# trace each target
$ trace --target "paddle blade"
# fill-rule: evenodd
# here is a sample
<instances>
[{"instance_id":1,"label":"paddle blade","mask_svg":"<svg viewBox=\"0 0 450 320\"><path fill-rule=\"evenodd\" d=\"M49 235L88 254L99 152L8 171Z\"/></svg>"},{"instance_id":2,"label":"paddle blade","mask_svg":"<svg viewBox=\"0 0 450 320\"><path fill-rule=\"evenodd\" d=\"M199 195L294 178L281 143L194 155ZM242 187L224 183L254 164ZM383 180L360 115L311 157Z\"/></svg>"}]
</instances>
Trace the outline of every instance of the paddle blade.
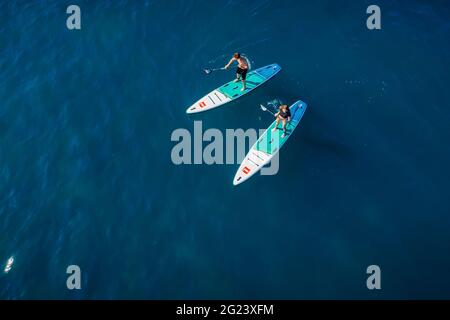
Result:
<instances>
[{"instance_id":1,"label":"paddle blade","mask_svg":"<svg viewBox=\"0 0 450 320\"><path fill-rule=\"evenodd\" d=\"M209 74L213 71L209 69L204 69L205 74Z\"/></svg>"},{"instance_id":2,"label":"paddle blade","mask_svg":"<svg viewBox=\"0 0 450 320\"><path fill-rule=\"evenodd\" d=\"M261 104L260 105L261 109L264 111L268 111L268 109L264 106Z\"/></svg>"}]
</instances>

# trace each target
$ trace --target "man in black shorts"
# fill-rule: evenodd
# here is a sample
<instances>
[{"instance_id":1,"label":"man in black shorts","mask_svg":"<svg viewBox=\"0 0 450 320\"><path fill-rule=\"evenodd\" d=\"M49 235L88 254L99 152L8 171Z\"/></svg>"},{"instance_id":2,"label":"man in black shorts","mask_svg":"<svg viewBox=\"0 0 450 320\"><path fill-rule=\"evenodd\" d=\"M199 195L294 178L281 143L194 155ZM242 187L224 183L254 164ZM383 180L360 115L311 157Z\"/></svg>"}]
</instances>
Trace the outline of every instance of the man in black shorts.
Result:
<instances>
[{"instance_id":1,"label":"man in black shorts","mask_svg":"<svg viewBox=\"0 0 450 320\"><path fill-rule=\"evenodd\" d=\"M245 91L246 89L246 77L249 67L247 60L238 53L235 53L229 63L223 68L228 69L233 62L236 61L238 62L238 66L236 72L236 78L235 82L239 82L242 78L243 88L242 87L241 91Z\"/></svg>"}]
</instances>

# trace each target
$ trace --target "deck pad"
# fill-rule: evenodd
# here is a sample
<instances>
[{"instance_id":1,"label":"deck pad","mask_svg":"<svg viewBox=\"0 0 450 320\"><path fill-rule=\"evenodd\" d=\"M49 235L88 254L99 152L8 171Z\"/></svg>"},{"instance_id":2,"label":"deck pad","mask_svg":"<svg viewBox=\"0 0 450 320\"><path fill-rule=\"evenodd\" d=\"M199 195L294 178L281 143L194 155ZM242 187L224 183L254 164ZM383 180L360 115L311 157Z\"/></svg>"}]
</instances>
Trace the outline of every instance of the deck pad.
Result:
<instances>
[{"instance_id":1,"label":"deck pad","mask_svg":"<svg viewBox=\"0 0 450 320\"><path fill-rule=\"evenodd\" d=\"M245 92L252 90L267 80L263 77L255 73L249 73L246 79L246 91L245 91L241 91L243 85L242 81L235 82L233 81L226 84L219 88L217 90L232 99L238 98L238 97L247 93Z\"/></svg>"},{"instance_id":2,"label":"deck pad","mask_svg":"<svg viewBox=\"0 0 450 320\"><path fill-rule=\"evenodd\" d=\"M291 114L291 122L286 125L286 133L283 138L282 122L279 123L276 131L272 132L272 129L275 128L276 122L274 121L261 137L256 144L255 148L260 151L270 154L272 154L278 151L288 139L290 135L296 127L304 111L303 106L295 105L290 108Z\"/></svg>"}]
</instances>

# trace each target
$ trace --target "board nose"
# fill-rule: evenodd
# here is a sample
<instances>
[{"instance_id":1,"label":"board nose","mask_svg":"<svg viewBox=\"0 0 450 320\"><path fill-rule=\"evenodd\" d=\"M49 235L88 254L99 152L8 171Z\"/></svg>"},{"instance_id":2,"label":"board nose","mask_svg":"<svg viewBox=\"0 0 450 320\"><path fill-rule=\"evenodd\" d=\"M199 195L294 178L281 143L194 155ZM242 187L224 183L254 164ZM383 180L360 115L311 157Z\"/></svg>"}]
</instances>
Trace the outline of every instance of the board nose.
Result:
<instances>
[{"instance_id":1,"label":"board nose","mask_svg":"<svg viewBox=\"0 0 450 320\"><path fill-rule=\"evenodd\" d=\"M243 177L239 174L236 174L233 181L233 185L235 186L240 184L244 181Z\"/></svg>"}]
</instances>

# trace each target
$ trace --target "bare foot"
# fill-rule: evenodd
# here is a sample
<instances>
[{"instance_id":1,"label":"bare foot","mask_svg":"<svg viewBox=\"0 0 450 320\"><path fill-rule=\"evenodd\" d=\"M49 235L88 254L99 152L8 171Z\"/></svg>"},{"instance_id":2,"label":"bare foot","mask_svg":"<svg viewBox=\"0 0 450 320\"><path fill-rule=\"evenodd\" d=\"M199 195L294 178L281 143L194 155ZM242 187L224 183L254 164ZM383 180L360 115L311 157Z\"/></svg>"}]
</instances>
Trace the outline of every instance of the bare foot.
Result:
<instances>
[{"instance_id":1,"label":"bare foot","mask_svg":"<svg viewBox=\"0 0 450 320\"><path fill-rule=\"evenodd\" d=\"M245 91L246 89L244 86L241 90L241 92Z\"/></svg>"},{"instance_id":2,"label":"bare foot","mask_svg":"<svg viewBox=\"0 0 450 320\"><path fill-rule=\"evenodd\" d=\"M241 80L239 79L235 79L233 82L235 83Z\"/></svg>"},{"instance_id":3,"label":"bare foot","mask_svg":"<svg viewBox=\"0 0 450 320\"><path fill-rule=\"evenodd\" d=\"M270 131L275 132L277 129L277 127L275 127Z\"/></svg>"}]
</instances>

